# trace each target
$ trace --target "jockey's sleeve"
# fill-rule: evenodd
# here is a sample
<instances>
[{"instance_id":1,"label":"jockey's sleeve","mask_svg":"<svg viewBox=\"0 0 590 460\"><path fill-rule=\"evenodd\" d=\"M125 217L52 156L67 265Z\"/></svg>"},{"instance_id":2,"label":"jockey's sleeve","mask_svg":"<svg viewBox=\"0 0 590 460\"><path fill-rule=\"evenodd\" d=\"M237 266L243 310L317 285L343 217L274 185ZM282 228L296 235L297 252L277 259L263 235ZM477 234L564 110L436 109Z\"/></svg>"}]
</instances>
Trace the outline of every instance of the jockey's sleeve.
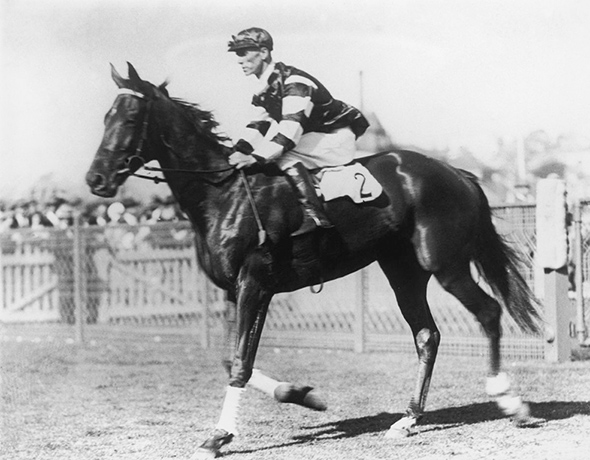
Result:
<instances>
[{"instance_id":1,"label":"jockey's sleeve","mask_svg":"<svg viewBox=\"0 0 590 460\"><path fill-rule=\"evenodd\" d=\"M251 120L247 125L241 137L235 145L236 150L246 154L251 154L256 146L262 142L271 125L274 121L264 107L258 106L252 106L252 111Z\"/></svg>"},{"instance_id":2,"label":"jockey's sleeve","mask_svg":"<svg viewBox=\"0 0 590 460\"><path fill-rule=\"evenodd\" d=\"M314 106L312 99L313 90L318 88L312 80L300 75L291 75L285 81L282 103L282 112L281 119L278 124L278 129L275 135L270 139L265 138L254 150L253 155L261 158L267 161L275 159L286 151L293 150L303 135L303 126L309 117Z\"/></svg>"}]
</instances>

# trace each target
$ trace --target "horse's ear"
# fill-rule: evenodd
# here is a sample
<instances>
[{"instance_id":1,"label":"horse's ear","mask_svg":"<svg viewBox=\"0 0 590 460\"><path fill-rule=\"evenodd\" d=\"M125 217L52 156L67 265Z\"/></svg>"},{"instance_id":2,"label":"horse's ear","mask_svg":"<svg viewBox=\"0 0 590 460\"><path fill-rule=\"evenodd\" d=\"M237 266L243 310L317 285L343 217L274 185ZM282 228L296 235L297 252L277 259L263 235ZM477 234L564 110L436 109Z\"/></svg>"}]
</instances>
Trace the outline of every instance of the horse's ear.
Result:
<instances>
[{"instance_id":1,"label":"horse's ear","mask_svg":"<svg viewBox=\"0 0 590 460\"><path fill-rule=\"evenodd\" d=\"M120 89L121 88L128 86L127 80L126 80L119 74L115 68L112 63L110 64L111 68L111 74L112 78Z\"/></svg>"},{"instance_id":2,"label":"horse's ear","mask_svg":"<svg viewBox=\"0 0 590 460\"><path fill-rule=\"evenodd\" d=\"M140 86L141 86L142 81L137 72L131 63L127 62L128 66L128 73L130 82L135 85Z\"/></svg>"},{"instance_id":3,"label":"horse's ear","mask_svg":"<svg viewBox=\"0 0 590 460\"><path fill-rule=\"evenodd\" d=\"M167 87L170 82L171 81L167 78L163 83L158 86L158 90L160 90L164 95L169 96L169 94L167 88Z\"/></svg>"}]
</instances>

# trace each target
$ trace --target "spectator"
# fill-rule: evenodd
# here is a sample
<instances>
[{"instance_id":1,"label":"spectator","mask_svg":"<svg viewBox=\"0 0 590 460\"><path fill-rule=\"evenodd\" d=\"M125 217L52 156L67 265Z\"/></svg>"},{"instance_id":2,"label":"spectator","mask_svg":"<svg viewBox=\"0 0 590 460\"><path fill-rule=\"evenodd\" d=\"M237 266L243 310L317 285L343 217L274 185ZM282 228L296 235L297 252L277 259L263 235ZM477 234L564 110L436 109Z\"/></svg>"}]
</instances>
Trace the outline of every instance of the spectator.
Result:
<instances>
[{"instance_id":1,"label":"spectator","mask_svg":"<svg viewBox=\"0 0 590 460\"><path fill-rule=\"evenodd\" d=\"M132 214L127 211L123 203L119 202L113 202L107 209L107 215L109 219L109 224L113 225L116 224L123 224L134 225L138 223L137 218Z\"/></svg>"},{"instance_id":2,"label":"spectator","mask_svg":"<svg viewBox=\"0 0 590 460\"><path fill-rule=\"evenodd\" d=\"M52 227L53 224L42 210L36 199L29 202L27 210L27 217L29 220L29 226L34 229L37 229L45 227Z\"/></svg>"},{"instance_id":3,"label":"spectator","mask_svg":"<svg viewBox=\"0 0 590 460\"><path fill-rule=\"evenodd\" d=\"M61 227L60 220L56 213L57 209L61 202L56 200L56 201L49 203L45 211L45 216L51 224L52 227L59 228Z\"/></svg>"},{"instance_id":4,"label":"spectator","mask_svg":"<svg viewBox=\"0 0 590 460\"><path fill-rule=\"evenodd\" d=\"M94 225L103 226L107 225L108 221L107 209L107 205L103 203L99 203L97 204L88 206L84 217L85 223L89 225Z\"/></svg>"},{"instance_id":5,"label":"spectator","mask_svg":"<svg viewBox=\"0 0 590 460\"><path fill-rule=\"evenodd\" d=\"M65 229L65 228L73 226L74 222L74 217L75 209L73 205L67 202L63 201L56 209L55 214L59 220L59 228Z\"/></svg>"},{"instance_id":6,"label":"spectator","mask_svg":"<svg viewBox=\"0 0 590 460\"><path fill-rule=\"evenodd\" d=\"M2 214L0 218L0 231L5 231L10 229L12 224L13 218L13 214L14 216L13 210L4 204L3 205L2 210Z\"/></svg>"},{"instance_id":7,"label":"spectator","mask_svg":"<svg viewBox=\"0 0 590 460\"><path fill-rule=\"evenodd\" d=\"M18 202L12 207L13 213L12 220L10 226L11 229L26 228L30 226L30 222L26 215L26 209L24 203Z\"/></svg>"}]
</instances>

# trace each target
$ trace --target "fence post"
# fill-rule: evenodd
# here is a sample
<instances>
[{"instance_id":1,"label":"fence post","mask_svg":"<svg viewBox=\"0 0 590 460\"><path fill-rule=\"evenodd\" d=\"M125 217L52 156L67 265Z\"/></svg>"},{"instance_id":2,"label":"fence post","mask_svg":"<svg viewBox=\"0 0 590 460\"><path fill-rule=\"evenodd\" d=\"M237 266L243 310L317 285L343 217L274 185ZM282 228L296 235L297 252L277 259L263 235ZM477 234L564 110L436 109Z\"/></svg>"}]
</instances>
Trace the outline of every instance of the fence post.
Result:
<instances>
[{"instance_id":1,"label":"fence post","mask_svg":"<svg viewBox=\"0 0 590 460\"><path fill-rule=\"evenodd\" d=\"M566 221L567 213L565 181L555 178L546 178L538 181L537 188L537 205L536 212L537 254L538 262L544 270L544 295L545 317L547 322L545 355L545 359L550 362L561 362L568 361L571 356L572 344L570 327L572 323L572 305L568 296L567 259L567 249L568 243Z\"/></svg>"},{"instance_id":2,"label":"fence post","mask_svg":"<svg viewBox=\"0 0 590 460\"><path fill-rule=\"evenodd\" d=\"M357 281L357 287L356 291L357 293L355 313L354 338L354 351L357 353L363 353L366 347L365 324L365 315L367 306L368 276L367 268L363 268L358 273L356 277Z\"/></svg>"},{"instance_id":3,"label":"fence post","mask_svg":"<svg viewBox=\"0 0 590 460\"><path fill-rule=\"evenodd\" d=\"M84 326L85 320L82 289L83 291L83 282L82 278L83 274L83 256L84 252L82 246L82 238L80 226L80 214L76 213L74 217L73 236L73 272L74 278L73 282L75 311L76 337L76 343L83 344L85 340L84 333Z\"/></svg>"},{"instance_id":4,"label":"fence post","mask_svg":"<svg viewBox=\"0 0 590 460\"><path fill-rule=\"evenodd\" d=\"M582 202L578 202L574 209L573 221L574 227L574 249L575 259L574 263L575 269L575 286L577 313L576 332L579 344L584 344L587 334L585 323L583 284L584 280L583 275L584 268L583 263L583 246L584 244L582 236Z\"/></svg>"},{"instance_id":5,"label":"fence post","mask_svg":"<svg viewBox=\"0 0 590 460\"><path fill-rule=\"evenodd\" d=\"M210 335L209 316L209 306L212 301L212 291L210 283L203 272L199 271L199 276L204 277L202 285L205 291L203 298L205 299L201 306L202 308L201 316L200 339L201 347L204 349L209 349L211 345Z\"/></svg>"}]
</instances>

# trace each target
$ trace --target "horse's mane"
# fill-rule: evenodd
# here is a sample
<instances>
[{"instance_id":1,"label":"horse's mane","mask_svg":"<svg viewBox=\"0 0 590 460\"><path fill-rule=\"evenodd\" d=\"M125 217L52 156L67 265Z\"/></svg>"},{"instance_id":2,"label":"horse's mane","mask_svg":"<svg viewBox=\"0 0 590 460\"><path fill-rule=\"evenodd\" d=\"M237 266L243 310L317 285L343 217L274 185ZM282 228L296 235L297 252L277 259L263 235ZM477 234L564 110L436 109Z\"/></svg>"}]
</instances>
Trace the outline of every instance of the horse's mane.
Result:
<instances>
[{"instance_id":1,"label":"horse's mane","mask_svg":"<svg viewBox=\"0 0 590 460\"><path fill-rule=\"evenodd\" d=\"M169 97L170 100L183 110L183 111L193 123L201 135L216 143L223 143L229 140L227 136L215 132L215 130L219 125L217 121L215 120L212 112L201 109L198 104L190 102L179 98Z\"/></svg>"}]
</instances>

